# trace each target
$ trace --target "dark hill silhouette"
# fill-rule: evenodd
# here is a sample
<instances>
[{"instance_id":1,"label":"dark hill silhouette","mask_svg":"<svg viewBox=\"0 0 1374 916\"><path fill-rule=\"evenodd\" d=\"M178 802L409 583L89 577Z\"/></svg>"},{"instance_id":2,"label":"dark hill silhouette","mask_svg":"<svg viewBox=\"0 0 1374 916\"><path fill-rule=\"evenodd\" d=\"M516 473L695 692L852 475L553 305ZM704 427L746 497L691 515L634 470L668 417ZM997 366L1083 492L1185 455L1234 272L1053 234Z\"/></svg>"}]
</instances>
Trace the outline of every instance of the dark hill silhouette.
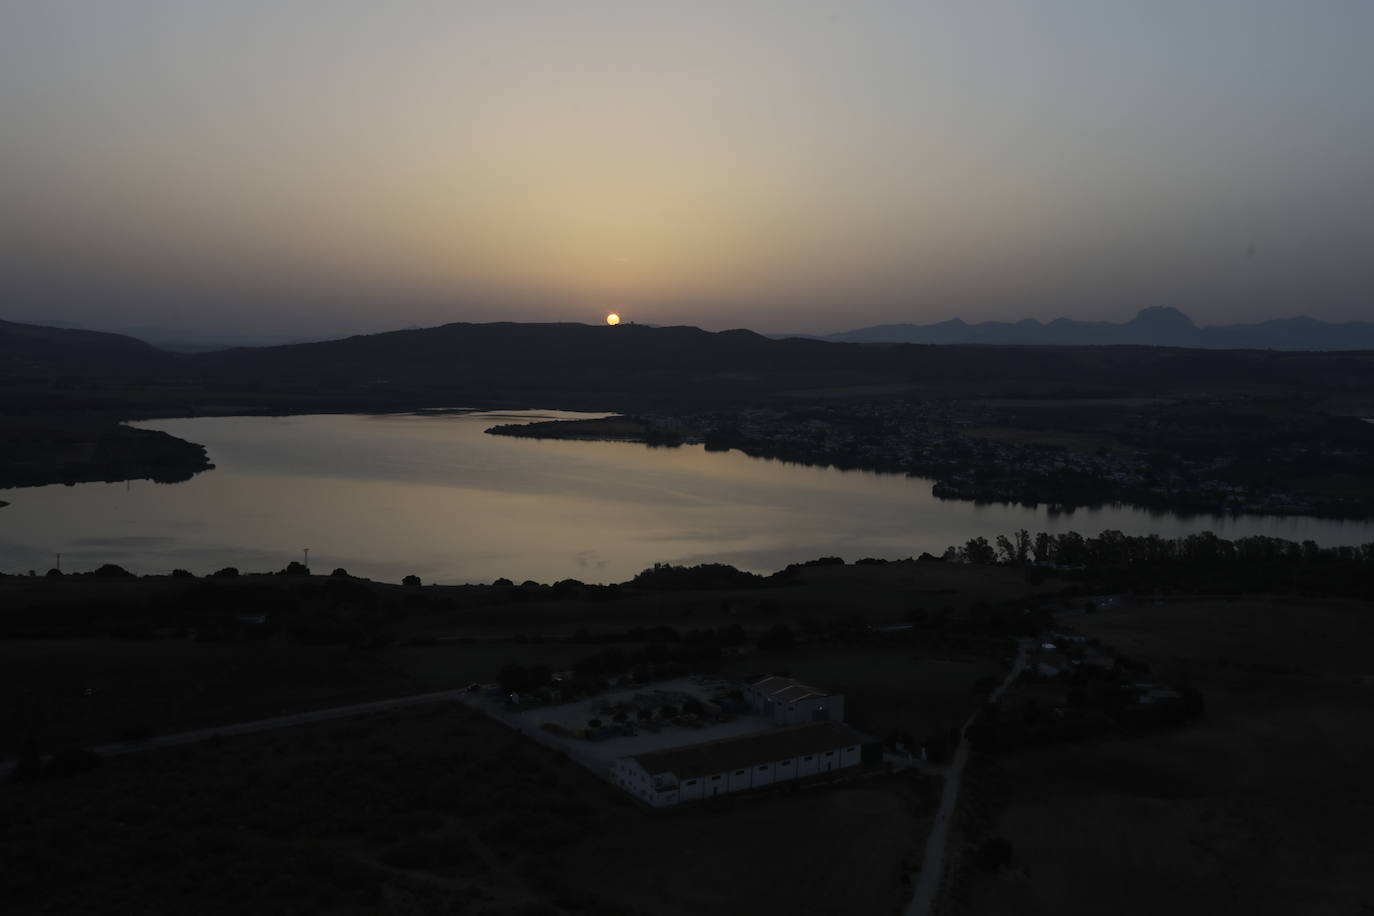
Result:
<instances>
[{"instance_id":1,"label":"dark hill silhouette","mask_svg":"<svg viewBox=\"0 0 1374 916\"><path fill-rule=\"evenodd\" d=\"M1364 394L1374 389L1374 354L1180 349L1164 345L1198 331L1186 317L1172 310L1148 310L1127 326L1157 343L1152 346L949 346L836 343L810 339L771 339L743 329L714 333L691 327L608 326L579 324L459 323L313 343L174 355L119 335L0 323L0 376L15 380L89 379L101 383L82 387L86 402L101 393L107 411L120 415L117 401L128 389L110 380L151 385L157 413L215 404L260 405L262 409L407 409L425 405L548 406L635 409L662 402L740 402L783 391L848 389L858 386L897 386L908 395L1021 397L1155 395L1225 387L1269 392ZM35 391L13 389L10 400L38 408ZM1096 333L1091 323L1069 322L1069 329L1089 339ZM946 331L978 327L950 321Z\"/></svg>"},{"instance_id":2,"label":"dark hill silhouette","mask_svg":"<svg viewBox=\"0 0 1374 916\"><path fill-rule=\"evenodd\" d=\"M552 389L616 392L691 388L755 390L782 382L828 380L837 384L855 384L880 378L848 347L807 340L775 341L744 329L713 333L690 327L654 328L640 325L530 324L504 323L484 324L457 323L426 329L396 331L321 343L262 348L241 348L194 356L188 361L196 370L217 383L242 383L256 380L336 386L392 384L477 390Z\"/></svg>"},{"instance_id":3,"label":"dark hill silhouette","mask_svg":"<svg viewBox=\"0 0 1374 916\"><path fill-rule=\"evenodd\" d=\"M712 400L788 390L899 383L947 393L1018 395L1159 393L1221 383L1287 388L1367 389L1374 380L1374 355L1217 351L1148 346L878 346L794 338L775 340L744 330L713 333L690 327L605 326L577 324L457 323L426 329L391 332L322 343L223 351L187 357L187 365L218 386L284 385L334 391L397 389L461 392L476 402L484 398L519 401L521 397L587 395L617 406L657 398ZM1144 330L1160 341L1179 338L1192 324L1177 314L1147 313L1137 319Z\"/></svg>"},{"instance_id":4,"label":"dark hill silhouette","mask_svg":"<svg viewBox=\"0 0 1374 916\"><path fill-rule=\"evenodd\" d=\"M116 334L0 321L0 377L38 379L79 378L112 378L136 380L161 376L173 371L177 361L176 357L138 339Z\"/></svg>"},{"instance_id":5,"label":"dark hill silhouette","mask_svg":"<svg viewBox=\"0 0 1374 916\"><path fill-rule=\"evenodd\" d=\"M1199 327L1184 313L1171 307L1152 307L1141 310L1132 320L1122 323L1082 321L1060 318L1044 324L1031 318L1016 322L984 322L971 325L959 319L924 325L908 324L887 324L833 334L819 339L837 342L1008 345L1135 345L1221 349L1259 349L1325 351L1374 350L1374 322L1329 323L1308 317L1274 320L1257 323Z\"/></svg>"}]
</instances>

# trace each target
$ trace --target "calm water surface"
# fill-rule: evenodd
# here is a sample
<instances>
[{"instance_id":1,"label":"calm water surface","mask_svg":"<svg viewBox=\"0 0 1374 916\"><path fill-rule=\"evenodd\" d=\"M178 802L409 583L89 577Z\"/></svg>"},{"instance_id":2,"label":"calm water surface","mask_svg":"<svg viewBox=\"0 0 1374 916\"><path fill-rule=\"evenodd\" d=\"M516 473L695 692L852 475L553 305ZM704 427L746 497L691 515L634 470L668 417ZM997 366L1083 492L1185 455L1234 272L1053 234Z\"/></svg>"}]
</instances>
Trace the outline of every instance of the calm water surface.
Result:
<instances>
[{"instance_id":1,"label":"calm water surface","mask_svg":"<svg viewBox=\"0 0 1374 916\"><path fill-rule=\"evenodd\" d=\"M544 441L484 435L484 428L514 419L584 416L557 412L439 415L252 417L158 420L141 424L205 445L217 468L182 484L91 484L10 490L0 494L13 505L0 509L0 570L48 570L59 551L67 570L86 570L110 561L142 574L182 567L200 574L228 565L255 571L279 569L310 547L311 568L323 573L340 566L357 575L393 580L410 573L442 583L574 579L591 582L623 581L655 562L723 562L765 573L821 555L899 558L1017 529L1175 535L1210 529L1227 538L1258 533L1330 545L1374 542L1374 524L1286 517L1186 518L1116 508L1052 515L1045 510L936 500L926 479L789 465L730 453L707 453L700 445L658 450L631 443Z\"/></svg>"}]
</instances>

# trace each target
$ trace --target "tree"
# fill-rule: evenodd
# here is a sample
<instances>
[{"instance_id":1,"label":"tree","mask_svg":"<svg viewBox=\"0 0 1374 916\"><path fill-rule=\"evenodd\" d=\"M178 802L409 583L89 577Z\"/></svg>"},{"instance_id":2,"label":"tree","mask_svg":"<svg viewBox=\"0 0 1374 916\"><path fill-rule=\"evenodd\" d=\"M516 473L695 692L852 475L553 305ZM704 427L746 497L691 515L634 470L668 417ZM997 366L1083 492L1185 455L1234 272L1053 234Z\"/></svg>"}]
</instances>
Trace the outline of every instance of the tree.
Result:
<instances>
[{"instance_id":1,"label":"tree","mask_svg":"<svg viewBox=\"0 0 1374 916\"><path fill-rule=\"evenodd\" d=\"M309 569L303 563L296 561L291 561L281 573L282 575L297 576L306 576L310 575Z\"/></svg>"},{"instance_id":2,"label":"tree","mask_svg":"<svg viewBox=\"0 0 1374 916\"><path fill-rule=\"evenodd\" d=\"M770 628L764 635L760 637L757 644L760 650L771 652L780 652L791 648L795 643L795 635L788 625L780 623Z\"/></svg>"},{"instance_id":3,"label":"tree","mask_svg":"<svg viewBox=\"0 0 1374 916\"><path fill-rule=\"evenodd\" d=\"M335 568L331 573L331 577L336 578L350 578L349 574L344 568L340 567L341 568Z\"/></svg>"},{"instance_id":4,"label":"tree","mask_svg":"<svg viewBox=\"0 0 1374 916\"><path fill-rule=\"evenodd\" d=\"M536 685L529 669L522 665L512 662L503 666L498 677L498 681L503 689L508 693L524 693L534 689Z\"/></svg>"},{"instance_id":5,"label":"tree","mask_svg":"<svg viewBox=\"0 0 1374 916\"><path fill-rule=\"evenodd\" d=\"M1010 866L1013 854L1013 845L1010 840L1002 836L991 836L981 844L976 855L976 860L980 867L994 872L1000 868Z\"/></svg>"},{"instance_id":6,"label":"tree","mask_svg":"<svg viewBox=\"0 0 1374 916\"><path fill-rule=\"evenodd\" d=\"M988 565L995 563L996 559L996 552L986 538L980 536L967 541L961 553L962 557L965 561L973 564Z\"/></svg>"},{"instance_id":7,"label":"tree","mask_svg":"<svg viewBox=\"0 0 1374 916\"><path fill-rule=\"evenodd\" d=\"M1017 530L1014 536L1015 540L1015 561L1019 564L1023 565L1028 562L1032 549L1032 538L1028 531L1024 528Z\"/></svg>"},{"instance_id":8,"label":"tree","mask_svg":"<svg viewBox=\"0 0 1374 916\"><path fill-rule=\"evenodd\" d=\"M238 577L240 574L237 568L231 566L229 567L225 567L212 574L212 577L217 578L229 578Z\"/></svg>"},{"instance_id":9,"label":"tree","mask_svg":"<svg viewBox=\"0 0 1374 916\"><path fill-rule=\"evenodd\" d=\"M588 721L588 727L592 729L598 729L602 727L603 723L601 719L597 718L593 718Z\"/></svg>"},{"instance_id":10,"label":"tree","mask_svg":"<svg viewBox=\"0 0 1374 916\"><path fill-rule=\"evenodd\" d=\"M34 782L41 779L43 772L41 756L38 751L36 740L30 734L23 743L18 760L11 774L13 780L19 782Z\"/></svg>"},{"instance_id":11,"label":"tree","mask_svg":"<svg viewBox=\"0 0 1374 916\"><path fill-rule=\"evenodd\" d=\"M132 578L132 574L120 566L113 564L104 564L91 573L91 575L102 577Z\"/></svg>"},{"instance_id":12,"label":"tree","mask_svg":"<svg viewBox=\"0 0 1374 916\"><path fill-rule=\"evenodd\" d=\"M420 578L417 576L412 574L404 577L401 584L406 587L420 587L422 583Z\"/></svg>"},{"instance_id":13,"label":"tree","mask_svg":"<svg viewBox=\"0 0 1374 916\"><path fill-rule=\"evenodd\" d=\"M44 776L61 778L78 775L98 768L103 762L99 754L87 748L69 748L55 754L48 762L44 770Z\"/></svg>"}]
</instances>

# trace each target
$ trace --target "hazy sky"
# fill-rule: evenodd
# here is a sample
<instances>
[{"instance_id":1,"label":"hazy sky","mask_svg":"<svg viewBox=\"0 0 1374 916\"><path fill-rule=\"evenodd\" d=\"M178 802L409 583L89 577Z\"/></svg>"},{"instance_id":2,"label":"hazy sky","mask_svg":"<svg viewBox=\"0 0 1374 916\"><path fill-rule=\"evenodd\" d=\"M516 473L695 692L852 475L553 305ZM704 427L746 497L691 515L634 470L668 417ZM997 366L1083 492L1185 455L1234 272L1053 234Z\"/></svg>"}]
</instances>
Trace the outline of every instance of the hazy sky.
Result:
<instances>
[{"instance_id":1,"label":"hazy sky","mask_svg":"<svg viewBox=\"0 0 1374 916\"><path fill-rule=\"evenodd\" d=\"M1177 305L1205 324L1310 314L1329 319L1374 318L1374 6L1369 0L1230 0L820 3L384 0L0 0L0 317L105 327L158 326L188 333L333 334L457 320L595 320L611 309L642 322L821 333L888 321L1077 317L1122 320L1146 305Z\"/></svg>"}]
</instances>

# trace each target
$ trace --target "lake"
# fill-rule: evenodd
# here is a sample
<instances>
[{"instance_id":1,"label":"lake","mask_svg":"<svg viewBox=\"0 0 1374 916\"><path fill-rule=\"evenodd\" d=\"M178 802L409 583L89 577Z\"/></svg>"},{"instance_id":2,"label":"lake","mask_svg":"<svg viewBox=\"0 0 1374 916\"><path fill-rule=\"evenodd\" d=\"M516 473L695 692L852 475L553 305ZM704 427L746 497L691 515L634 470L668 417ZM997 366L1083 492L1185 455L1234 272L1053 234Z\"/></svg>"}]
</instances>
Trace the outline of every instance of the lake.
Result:
<instances>
[{"instance_id":1,"label":"lake","mask_svg":"<svg viewBox=\"0 0 1374 916\"><path fill-rule=\"evenodd\" d=\"M217 468L180 484L89 484L8 490L0 495L13 504L0 510L0 569L10 573L51 568L59 551L65 571L85 571L110 562L144 575L182 567L201 575L230 564L246 571L278 570L310 548L310 566L319 573L342 567L356 575L394 581L409 573L439 583L576 579L591 582L623 581L656 562L722 562L764 573L820 556L900 558L1018 529L1174 535L1210 530L1226 538L1263 534L1330 545L1374 542L1374 523L1294 517L1181 517L1118 507L1053 514L1041 509L936 500L926 479L794 465L690 446L652 449L637 443L537 440L486 435L485 428L502 422L600 415L528 411L370 416L221 417L160 420L137 424L205 445Z\"/></svg>"}]
</instances>

